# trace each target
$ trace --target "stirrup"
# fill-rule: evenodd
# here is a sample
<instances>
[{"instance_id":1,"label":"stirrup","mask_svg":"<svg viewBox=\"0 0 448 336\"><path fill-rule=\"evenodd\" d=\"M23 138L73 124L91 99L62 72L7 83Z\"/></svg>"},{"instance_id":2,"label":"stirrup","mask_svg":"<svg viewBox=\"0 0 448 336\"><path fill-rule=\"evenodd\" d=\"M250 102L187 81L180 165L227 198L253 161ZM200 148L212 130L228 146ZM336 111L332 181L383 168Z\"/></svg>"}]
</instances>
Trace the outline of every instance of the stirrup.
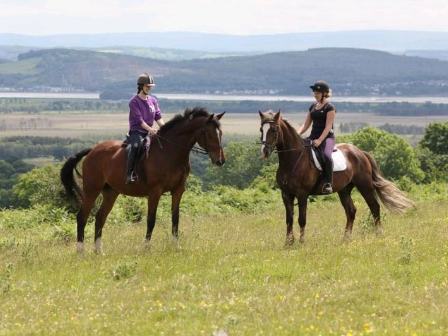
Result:
<instances>
[{"instance_id":1,"label":"stirrup","mask_svg":"<svg viewBox=\"0 0 448 336\"><path fill-rule=\"evenodd\" d=\"M333 191L331 183L326 183L323 185L322 192L324 194L329 194L333 193Z\"/></svg>"},{"instance_id":2,"label":"stirrup","mask_svg":"<svg viewBox=\"0 0 448 336\"><path fill-rule=\"evenodd\" d=\"M126 180L126 184L130 184L134 182L138 181L138 176L136 172L134 171L133 170L131 174L127 174Z\"/></svg>"}]
</instances>

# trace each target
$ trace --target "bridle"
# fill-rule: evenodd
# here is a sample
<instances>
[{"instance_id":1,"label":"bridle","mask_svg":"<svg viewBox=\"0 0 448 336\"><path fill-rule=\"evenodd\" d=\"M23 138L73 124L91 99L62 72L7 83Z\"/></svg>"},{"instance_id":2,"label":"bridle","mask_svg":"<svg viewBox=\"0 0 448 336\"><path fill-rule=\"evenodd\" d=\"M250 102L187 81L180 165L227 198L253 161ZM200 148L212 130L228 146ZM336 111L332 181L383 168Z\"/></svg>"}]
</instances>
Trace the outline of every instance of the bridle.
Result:
<instances>
[{"instance_id":1,"label":"bridle","mask_svg":"<svg viewBox=\"0 0 448 336\"><path fill-rule=\"evenodd\" d=\"M202 134L204 137L204 149L203 149L199 147L199 149L203 150L205 152L200 154L209 154L210 152L208 149L207 142L207 138L205 130L207 124L212 122L212 120L209 121L208 118L206 118L203 123L201 129L201 131L200 138ZM221 140L218 135L219 148L218 146L219 151L220 150L222 150L222 147ZM216 130L218 130L218 127L216 127Z\"/></svg>"},{"instance_id":2,"label":"bridle","mask_svg":"<svg viewBox=\"0 0 448 336\"><path fill-rule=\"evenodd\" d=\"M266 146L270 150L276 146L278 141L279 135L279 131L280 127L279 124L273 121L265 121L261 126L260 130L262 134L261 139L261 144ZM273 143L268 143L267 141L263 140L263 126L266 124L274 124L274 131L273 129L274 135L274 140L271 142ZM270 127L270 130L272 130L272 127Z\"/></svg>"}]
</instances>

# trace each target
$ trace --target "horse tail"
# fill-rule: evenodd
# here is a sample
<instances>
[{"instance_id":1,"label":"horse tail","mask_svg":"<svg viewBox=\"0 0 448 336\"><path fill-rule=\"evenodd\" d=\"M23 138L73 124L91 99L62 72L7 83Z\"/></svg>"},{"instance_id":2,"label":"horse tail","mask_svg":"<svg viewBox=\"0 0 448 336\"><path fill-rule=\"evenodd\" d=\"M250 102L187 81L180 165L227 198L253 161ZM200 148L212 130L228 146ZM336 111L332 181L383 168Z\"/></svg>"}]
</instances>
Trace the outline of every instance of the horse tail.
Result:
<instances>
[{"instance_id":1,"label":"horse tail","mask_svg":"<svg viewBox=\"0 0 448 336\"><path fill-rule=\"evenodd\" d=\"M78 199L82 200L83 196L82 190L76 182L74 176L74 172L75 170L79 176L81 174L75 169L80 160L89 153L93 149L89 148L90 149L84 149L70 157L68 159L63 166L60 172L60 178L69 199L74 201L79 204Z\"/></svg>"},{"instance_id":2,"label":"horse tail","mask_svg":"<svg viewBox=\"0 0 448 336\"><path fill-rule=\"evenodd\" d=\"M409 209L415 208L413 201L407 198L403 192L397 188L394 184L383 177L374 158L368 153L364 152L370 163L372 167L372 177L373 183L375 190L375 196L380 199L383 205L390 211L397 214L401 214L405 213Z\"/></svg>"}]
</instances>

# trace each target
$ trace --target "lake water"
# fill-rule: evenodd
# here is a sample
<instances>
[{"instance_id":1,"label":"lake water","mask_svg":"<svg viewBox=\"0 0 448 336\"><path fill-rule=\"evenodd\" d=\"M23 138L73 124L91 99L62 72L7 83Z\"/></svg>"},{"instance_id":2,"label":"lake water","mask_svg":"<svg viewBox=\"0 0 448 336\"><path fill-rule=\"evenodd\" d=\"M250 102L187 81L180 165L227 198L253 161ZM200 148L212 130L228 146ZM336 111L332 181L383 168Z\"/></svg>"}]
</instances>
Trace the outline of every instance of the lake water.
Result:
<instances>
[{"instance_id":1,"label":"lake water","mask_svg":"<svg viewBox=\"0 0 448 336\"><path fill-rule=\"evenodd\" d=\"M156 97L165 99L176 100L217 101L239 101L243 100L264 101L284 101L310 102L314 101L313 96L261 96L239 95L227 95L205 94L171 94L155 93ZM432 97L424 96L420 97L376 96L361 96L351 97L345 96L343 97L333 96L330 101L337 102L368 102L373 103L398 102L423 103L427 102L448 104L448 97ZM26 92L0 92L0 98L19 98L54 99L99 99L99 93L48 93Z\"/></svg>"}]
</instances>

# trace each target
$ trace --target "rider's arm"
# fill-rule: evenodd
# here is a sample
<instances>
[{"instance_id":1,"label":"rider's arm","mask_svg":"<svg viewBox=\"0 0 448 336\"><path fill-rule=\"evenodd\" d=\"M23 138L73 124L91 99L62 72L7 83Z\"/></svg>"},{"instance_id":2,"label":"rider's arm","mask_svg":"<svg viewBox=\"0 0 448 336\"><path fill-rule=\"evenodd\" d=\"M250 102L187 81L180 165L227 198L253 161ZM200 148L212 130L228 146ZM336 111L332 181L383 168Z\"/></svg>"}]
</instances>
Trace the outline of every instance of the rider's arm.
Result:
<instances>
[{"instance_id":1,"label":"rider's arm","mask_svg":"<svg viewBox=\"0 0 448 336\"><path fill-rule=\"evenodd\" d=\"M309 111L308 113L305 122L298 130L298 134L300 135L306 132L310 126L312 122L311 116Z\"/></svg>"},{"instance_id":2,"label":"rider's arm","mask_svg":"<svg viewBox=\"0 0 448 336\"><path fill-rule=\"evenodd\" d=\"M157 132L157 130L150 126L145 122L144 121L141 123L141 127L146 130L151 134L156 134Z\"/></svg>"},{"instance_id":3,"label":"rider's arm","mask_svg":"<svg viewBox=\"0 0 448 336\"><path fill-rule=\"evenodd\" d=\"M161 117L160 119L159 119L156 121L159 126L160 127L164 125L165 123Z\"/></svg>"}]
</instances>

